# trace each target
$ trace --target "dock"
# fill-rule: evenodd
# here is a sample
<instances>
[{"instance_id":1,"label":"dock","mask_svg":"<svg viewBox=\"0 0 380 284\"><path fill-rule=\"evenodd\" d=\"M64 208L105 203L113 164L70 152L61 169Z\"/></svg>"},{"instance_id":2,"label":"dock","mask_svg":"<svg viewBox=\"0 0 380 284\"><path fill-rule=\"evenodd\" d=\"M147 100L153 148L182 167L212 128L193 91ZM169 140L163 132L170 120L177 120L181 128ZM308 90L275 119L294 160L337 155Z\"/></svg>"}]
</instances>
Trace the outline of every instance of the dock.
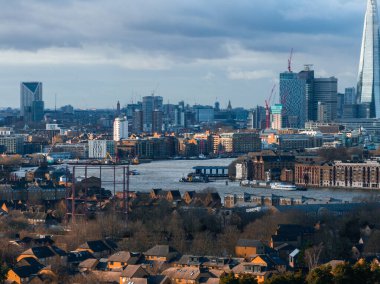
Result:
<instances>
[{"instance_id":1,"label":"dock","mask_svg":"<svg viewBox=\"0 0 380 284\"><path fill-rule=\"evenodd\" d=\"M197 166L193 167L193 169L196 175L202 175L206 176L210 178L228 178L229 176L228 170L228 166Z\"/></svg>"}]
</instances>

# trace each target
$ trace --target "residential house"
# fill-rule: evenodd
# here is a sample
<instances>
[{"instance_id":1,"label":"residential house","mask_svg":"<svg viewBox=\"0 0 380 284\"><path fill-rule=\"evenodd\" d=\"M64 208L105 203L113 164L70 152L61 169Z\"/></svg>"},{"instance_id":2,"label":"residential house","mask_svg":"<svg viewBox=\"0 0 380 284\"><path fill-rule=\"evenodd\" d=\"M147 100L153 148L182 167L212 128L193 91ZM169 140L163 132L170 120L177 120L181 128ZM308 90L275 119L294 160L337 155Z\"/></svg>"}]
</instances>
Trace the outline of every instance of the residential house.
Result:
<instances>
[{"instance_id":1,"label":"residential house","mask_svg":"<svg viewBox=\"0 0 380 284\"><path fill-rule=\"evenodd\" d=\"M279 258L280 257L265 255L259 255L257 256L251 260L251 264L252 263L256 265L259 265L263 267L267 267L267 270L274 270L280 272L278 273L283 273L286 271L287 263Z\"/></svg>"},{"instance_id":2,"label":"residential house","mask_svg":"<svg viewBox=\"0 0 380 284\"><path fill-rule=\"evenodd\" d=\"M141 280L146 279L149 277L149 273L140 265L129 265L121 272L120 279L120 284L129 283L145 283L145 281L141 282Z\"/></svg>"},{"instance_id":3,"label":"residential house","mask_svg":"<svg viewBox=\"0 0 380 284\"><path fill-rule=\"evenodd\" d=\"M79 264L87 259L95 259L94 255L88 251L86 250L82 251L78 251L70 252L67 254L67 263L69 270L73 271L77 271L78 269Z\"/></svg>"},{"instance_id":4,"label":"residential house","mask_svg":"<svg viewBox=\"0 0 380 284\"><path fill-rule=\"evenodd\" d=\"M259 284L264 283L264 281L270 277L274 272L270 267L261 264L261 263L257 264L248 262L243 262L232 268L233 273L237 276L238 276L242 274L249 274L255 277Z\"/></svg>"},{"instance_id":5,"label":"residential house","mask_svg":"<svg viewBox=\"0 0 380 284\"><path fill-rule=\"evenodd\" d=\"M81 262L78 266L79 272L83 273L88 272L95 270L98 264L99 264L99 260L93 258L89 258Z\"/></svg>"},{"instance_id":6,"label":"residential house","mask_svg":"<svg viewBox=\"0 0 380 284\"><path fill-rule=\"evenodd\" d=\"M197 284L201 282L202 279L202 283L207 282L208 279L213 278L218 279L218 278L207 270L206 269L191 267L185 267L179 268L175 267L171 267L163 271L162 274L168 277L170 280L172 284Z\"/></svg>"},{"instance_id":7,"label":"residential house","mask_svg":"<svg viewBox=\"0 0 380 284\"><path fill-rule=\"evenodd\" d=\"M265 246L261 241L255 240L243 239L239 239L235 247L235 255L238 257L246 258L265 253Z\"/></svg>"},{"instance_id":8,"label":"residential house","mask_svg":"<svg viewBox=\"0 0 380 284\"><path fill-rule=\"evenodd\" d=\"M153 199L166 199L167 197L168 192L162 189L152 189L150 193L150 198Z\"/></svg>"},{"instance_id":9,"label":"residential house","mask_svg":"<svg viewBox=\"0 0 380 284\"><path fill-rule=\"evenodd\" d=\"M213 208L219 208L222 206L221 199L218 192L196 192L192 199L191 205L198 206Z\"/></svg>"},{"instance_id":10,"label":"residential house","mask_svg":"<svg viewBox=\"0 0 380 284\"><path fill-rule=\"evenodd\" d=\"M171 247L167 245L157 245L155 246L144 253L146 260L151 261L158 261L169 262L175 258L178 254L178 252L176 251Z\"/></svg>"},{"instance_id":11,"label":"residential house","mask_svg":"<svg viewBox=\"0 0 380 284\"><path fill-rule=\"evenodd\" d=\"M113 241L106 239L108 240L100 240L88 241L81 245L75 250L78 251L87 251L94 255L96 258L100 258L109 256L117 247L117 246Z\"/></svg>"},{"instance_id":12,"label":"residential house","mask_svg":"<svg viewBox=\"0 0 380 284\"><path fill-rule=\"evenodd\" d=\"M179 190L170 190L167 192L166 199L170 202L180 202L182 199L181 194Z\"/></svg>"},{"instance_id":13,"label":"residential house","mask_svg":"<svg viewBox=\"0 0 380 284\"><path fill-rule=\"evenodd\" d=\"M277 247L284 243L297 247L301 247L304 242L306 241L314 234L315 230L313 227L299 225L291 224L280 224L277 229L274 235L272 235L270 243L270 247L273 248Z\"/></svg>"},{"instance_id":14,"label":"residential house","mask_svg":"<svg viewBox=\"0 0 380 284\"><path fill-rule=\"evenodd\" d=\"M62 263L66 257L66 252L56 247L50 246L41 246L39 247L33 247L27 250L22 253L17 257L17 261L19 261L23 259L24 258L34 258L44 265L51 265L57 262L58 261Z\"/></svg>"},{"instance_id":15,"label":"residential house","mask_svg":"<svg viewBox=\"0 0 380 284\"><path fill-rule=\"evenodd\" d=\"M111 270L116 271L123 270L126 266L131 265L135 265L139 263L142 259L142 255L140 253L136 253L125 251L120 251L115 253L108 258L107 265L108 269Z\"/></svg>"},{"instance_id":16,"label":"residential house","mask_svg":"<svg viewBox=\"0 0 380 284\"><path fill-rule=\"evenodd\" d=\"M16 263L14 267L10 269L7 273L6 280L7 283L14 283L18 284L25 283L30 283L32 279L38 275L42 276L42 275L46 276L43 278L48 278L52 280L56 280L56 276L50 269L46 267L34 258L32 257L25 257Z\"/></svg>"},{"instance_id":17,"label":"residential house","mask_svg":"<svg viewBox=\"0 0 380 284\"><path fill-rule=\"evenodd\" d=\"M203 263L207 262L209 260L205 257L201 256L187 255L183 255L175 264L175 266L182 267L201 267Z\"/></svg>"},{"instance_id":18,"label":"residential house","mask_svg":"<svg viewBox=\"0 0 380 284\"><path fill-rule=\"evenodd\" d=\"M195 197L196 191L186 191L183 196L183 199L188 206L191 202L192 202L194 197Z\"/></svg>"}]
</instances>

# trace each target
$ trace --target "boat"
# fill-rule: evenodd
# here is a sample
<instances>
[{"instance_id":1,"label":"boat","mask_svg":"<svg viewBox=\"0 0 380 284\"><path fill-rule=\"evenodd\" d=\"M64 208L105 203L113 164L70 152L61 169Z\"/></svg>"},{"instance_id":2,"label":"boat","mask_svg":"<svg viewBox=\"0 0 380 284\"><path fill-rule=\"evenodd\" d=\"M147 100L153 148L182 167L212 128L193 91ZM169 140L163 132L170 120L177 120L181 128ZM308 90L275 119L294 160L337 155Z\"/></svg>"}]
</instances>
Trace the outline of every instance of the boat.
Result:
<instances>
[{"instance_id":1,"label":"boat","mask_svg":"<svg viewBox=\"0 0 380 284\"><path fill-rule=\"evenodd\" d=\"M270 184L271 189L281 190L290 191L296 191L297 189L297 187L295 185L286 183L279 182L275 182Z\"/></svg>"},{"instance_id":2,"label":"boat","mask_svg":"<svg viewBox=\"0 0 380 284\"><path fill-rule=\"evenodd\" d=\"M140 174L137 170L133 169L135 170L130 170L129 173L129 175L140 175Z\"/></svg>"}]
</instances>

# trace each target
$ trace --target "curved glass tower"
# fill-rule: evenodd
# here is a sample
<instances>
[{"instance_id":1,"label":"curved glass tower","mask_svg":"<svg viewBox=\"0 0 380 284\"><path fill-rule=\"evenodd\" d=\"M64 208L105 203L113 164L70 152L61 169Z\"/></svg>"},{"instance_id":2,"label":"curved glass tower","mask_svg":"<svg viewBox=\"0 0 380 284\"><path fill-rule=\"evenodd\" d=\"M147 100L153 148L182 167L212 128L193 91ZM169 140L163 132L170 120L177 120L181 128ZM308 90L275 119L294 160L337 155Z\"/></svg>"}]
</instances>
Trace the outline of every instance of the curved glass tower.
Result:
<instances>
[{"instance_id":1,"label":"curved glass tower","mask_svg":"<svg viewBox=\"0 0 380 284\"><path fill-rule=\"evenodd\" d=\"M363 36L359 66L357 95L361 105L361 116L380 118L380 67L379 44L379 30L377 8L377 0L368 0L367 5L367 9L364 22Z\"/></svg>"}]
</instances>

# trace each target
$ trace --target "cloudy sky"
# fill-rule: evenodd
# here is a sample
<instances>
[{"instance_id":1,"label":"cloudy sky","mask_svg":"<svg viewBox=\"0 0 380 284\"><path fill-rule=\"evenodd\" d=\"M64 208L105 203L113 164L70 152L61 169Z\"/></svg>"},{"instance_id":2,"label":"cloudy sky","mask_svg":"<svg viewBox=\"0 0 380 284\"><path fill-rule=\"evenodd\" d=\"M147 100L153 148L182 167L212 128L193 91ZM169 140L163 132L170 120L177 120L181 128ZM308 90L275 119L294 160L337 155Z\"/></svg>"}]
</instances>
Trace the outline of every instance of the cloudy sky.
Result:
<instances>
[{"instance_id":1,"label":"cloudy sky","mask_svg":"<svg viewBox=\"0 0 380 284\"><path fill-rule=\"evenodd\" d=\"M233 106L251 107L263 103L274 83L278 81L278 73L286 69L290 50L294 47L293 68L297 72L305 64L313 64L317 76L338 76L340 90L356 84L362 29L366 0L152 0L14 0L2 2L0 13L0 107L19 107L19 82L24 81L42 81L44 85L44 97L47 107L54 107L54 96L57 95L57 105L71 104L81 108L104 107L113 108L119 99L122 105L135 101L155 90L156 94L164 97L165 102L175 103L184 99L187 103L213 104L217 98L225 107L230 99Z\"/></svg>"}]
</instances>

